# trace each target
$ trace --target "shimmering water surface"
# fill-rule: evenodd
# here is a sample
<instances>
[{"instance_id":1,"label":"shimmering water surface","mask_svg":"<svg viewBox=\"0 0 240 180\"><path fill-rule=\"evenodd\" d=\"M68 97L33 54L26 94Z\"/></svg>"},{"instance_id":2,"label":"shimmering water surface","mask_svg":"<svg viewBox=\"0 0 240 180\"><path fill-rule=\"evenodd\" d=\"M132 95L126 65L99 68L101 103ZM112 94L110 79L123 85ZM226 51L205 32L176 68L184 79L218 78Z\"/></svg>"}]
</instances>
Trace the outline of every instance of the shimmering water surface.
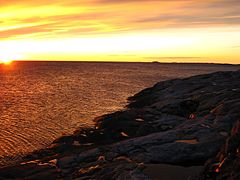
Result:
<instances>
[{"instance_id":1,"label":"shimmering water surface","mask_svg":"<svg viewBox=\"0 0 240 180\"><path fill-rule=\"evenodd\" d=\"M182 77L218 71L239 70L239 66L221 65L177 64L139 63L94 63L72 62L16 62L8 66L0 65L0 164L10 163L27 153L46 146L51 143L54 139L64 134L73 132L76 128L81 127L92 126L94 117L120 109L126 105L128 97L136 93L142 89L151 86L157 82L173 78Z\"/></svg>"}]
</instances>

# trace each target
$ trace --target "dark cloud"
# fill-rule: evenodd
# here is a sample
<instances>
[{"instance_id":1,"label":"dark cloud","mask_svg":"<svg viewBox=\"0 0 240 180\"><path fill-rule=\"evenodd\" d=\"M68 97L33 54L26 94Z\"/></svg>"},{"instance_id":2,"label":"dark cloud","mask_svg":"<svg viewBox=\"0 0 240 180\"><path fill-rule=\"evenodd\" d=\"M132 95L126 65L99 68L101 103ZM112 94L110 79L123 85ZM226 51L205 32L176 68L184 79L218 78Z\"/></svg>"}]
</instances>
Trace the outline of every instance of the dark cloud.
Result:
<instances>
[{"instance_id":1,"label":"dark cloud","mask_svg":"<svg viewBox=\"0 0 240 180\"><path fill-rule=\"evenodd\" d=\"M159 16L154 17L143 19L145 18L139 18L141 19L134 21L137 23L160 23L166 21L167 23L163 26L168 27L178 27L205 26L227 25L240 25L240 16L236 16L232 15L228 16L211 16L213 17L205 16L207 17L202 16L180 15L161 15Z\"/></svg>"},{"instance_id":2,"label":"dark cloud","mask_svg":"<svg viewBox=\"0 0 240 180\"><path fill-rule=\"evenodd\" d=\"M171 27L192 26L205 26L228 25L240 25L240 0L221 0L217 1L210 2L204 1L201 2L197 1L192 1L184 6L180 8L178 13L175 12L171 13L171 11L166 13L166 12L161 13L161 11L158 15L150 16L146 17L142 16L135 19L135 23L157 23L168 22L164 25L167 27Z\"/></svg>"}]
</instances>

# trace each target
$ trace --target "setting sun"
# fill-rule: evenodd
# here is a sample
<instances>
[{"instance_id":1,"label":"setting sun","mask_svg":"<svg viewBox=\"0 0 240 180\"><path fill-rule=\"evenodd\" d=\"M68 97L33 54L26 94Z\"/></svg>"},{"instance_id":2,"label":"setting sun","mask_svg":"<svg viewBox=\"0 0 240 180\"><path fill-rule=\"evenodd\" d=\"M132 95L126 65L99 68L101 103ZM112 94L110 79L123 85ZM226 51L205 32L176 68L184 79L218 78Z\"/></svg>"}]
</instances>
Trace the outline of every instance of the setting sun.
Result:
<instances>
[{"instance_id":1,"label":"setting sun","mask_svg":"<svg viewBox=\"0 0 240 180\"><path fill-rule=\"evenodd\" d=\"M6 65L11 64L12 61L18 59L22 58L21 57L20 55L16 54L12 54L8 52L7 52L0 54L0 64L5 64Z\"/></svg>"},{"instance_id":2,"label":"setting sun","mask_svg":"<svg viewBox=\"0 0 240 180\"><path fill-rule=\"evenodd\" d=\"M1 63L6 65L11 64L12 60L10 59L1 59L0 61Z\"/></svg>"}]
</instances>

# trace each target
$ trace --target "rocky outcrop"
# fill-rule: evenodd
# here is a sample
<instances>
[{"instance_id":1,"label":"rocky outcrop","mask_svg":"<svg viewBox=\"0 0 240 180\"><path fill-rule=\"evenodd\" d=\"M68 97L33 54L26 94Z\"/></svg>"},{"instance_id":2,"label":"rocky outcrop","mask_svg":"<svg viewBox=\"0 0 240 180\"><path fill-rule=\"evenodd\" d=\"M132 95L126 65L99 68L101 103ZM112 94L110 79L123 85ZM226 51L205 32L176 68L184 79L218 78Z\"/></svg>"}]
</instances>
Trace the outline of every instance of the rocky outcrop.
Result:
<instances>
[{"instance_id":1,"label":"rocky outcrop","mask_svg":"<svg viewBox=\"0 0 240 180\"><path fill-rule=\"evenodd\" d=\"M102 116L95 119L96 126L92 128L78 130L71 135L61 137L53 142L48 148L35 152L25 157L24 161L13 166L0 168L0 177L5 178L12 178L41 179L45 178L52 179L60 178L79 179L149 179L151 175L145 172L144 170L148 164L169 164L179 166L205 166L202 171L191 179L212 179L214 178L223 179L227 177L239 178L239 152L240 138L239 134L240 108L240 71L234 72L219 72L205 75L201 75L183 79L175 79L157 83L155 86L144 90L129 98L129 104L125 110L120 111Z\"/></svg>"},{"instance_id":2,"label":"rocky outcrop","mask_svg":"<svg viewBox=\"0 0 240 180\"><path fill-rule=\"evenodd\" d=\"M227 139L225 143L222 147L217 156L207 161L205 168L199 179L236 179L236 180L240 179L240 121L238 120L235 124L232 129L231 134Z\"/></svg>"}]
</instances>

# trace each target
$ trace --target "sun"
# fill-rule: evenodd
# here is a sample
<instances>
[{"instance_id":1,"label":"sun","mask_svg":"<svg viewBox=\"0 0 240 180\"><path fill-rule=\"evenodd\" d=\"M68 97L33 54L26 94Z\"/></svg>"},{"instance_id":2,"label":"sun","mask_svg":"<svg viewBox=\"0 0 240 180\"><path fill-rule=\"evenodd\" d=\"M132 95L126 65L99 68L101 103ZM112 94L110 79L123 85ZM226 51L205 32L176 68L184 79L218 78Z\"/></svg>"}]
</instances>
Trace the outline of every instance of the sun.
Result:
<instances>
[{"instance_id":1,"label":"sun","mask_svg":"<svg viewBox=\"0 0 240 180\"><path fill-rule=\"evenodd\" d=\"M16 54L10 53L5 52L5 53L0 54L0 64L8 65L12 63L12 62L20 57L20 56Z\"/></svg>"},{"instance_id":2,"label":"sun","mask_svg":"<svg viewBox=\"0 0 240 180\"><path fill-rule=\"evenodd\" d=\"M11 64L13 60L5 58L6 59L1 59L0 62L3 64L7 65Z\"/></svg>"}]
</instances>

